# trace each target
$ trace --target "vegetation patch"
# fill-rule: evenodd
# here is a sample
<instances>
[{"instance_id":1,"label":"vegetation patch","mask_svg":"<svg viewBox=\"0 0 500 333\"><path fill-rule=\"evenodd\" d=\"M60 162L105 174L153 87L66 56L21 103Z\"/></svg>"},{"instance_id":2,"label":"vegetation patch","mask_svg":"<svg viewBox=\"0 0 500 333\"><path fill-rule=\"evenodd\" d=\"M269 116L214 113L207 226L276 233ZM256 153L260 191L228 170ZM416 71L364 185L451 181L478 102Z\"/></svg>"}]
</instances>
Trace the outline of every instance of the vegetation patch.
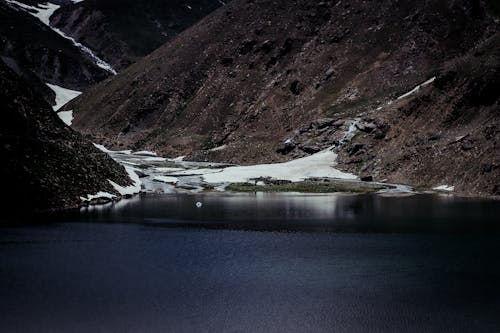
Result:
<instances>
[{"instance_id":1,"label":"vegetation patch","mask_svg":"<svg viewBox=\"0 0 500 333\"><path fill-rule=\"evenodd\" d=\"M303 182L299 182L284 184L261 185L261 186L248 183L233 183L226 187L226 190L237 192L291 192L314 193L331 193L338 192L361 193L365 193L384 189L389 187L378 185L372 185L365 183L354 183L326 182L316 182L307 181Z\"/></svg>"},{"instance_id":2,"label":"vegetation patch","mask_svg":"<svg viewBox=\"0 0 500 333\"><path fill-rule=\"evenodd\" d=\"M213 191L215 188L215 186L211 184L204 183L203 185L202 183L203 190L206 191Z\"/></svg>"}]
</instances>

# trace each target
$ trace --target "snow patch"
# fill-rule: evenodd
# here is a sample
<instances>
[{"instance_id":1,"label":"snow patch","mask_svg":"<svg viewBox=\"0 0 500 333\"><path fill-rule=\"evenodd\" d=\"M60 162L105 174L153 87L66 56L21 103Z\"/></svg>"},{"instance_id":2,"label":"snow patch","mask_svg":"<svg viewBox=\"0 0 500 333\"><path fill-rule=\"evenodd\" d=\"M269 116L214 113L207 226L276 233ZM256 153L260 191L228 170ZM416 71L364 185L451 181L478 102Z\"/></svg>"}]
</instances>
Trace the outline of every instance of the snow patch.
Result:
<instances>
[{"instance_id":1,"label":"snow patch","mask_svg":"<svg viewBox=\"0 0 500 333\"><path fill-rule=\"evenodd\" d=\"M70 126L72 125L73 115L73 111L71 110L67 111L62 111L57 113L57 114L62 121L67 125Z\"/></svg>"},{"instance_id":2,"label":"snow patch","mask_svg":"<svg viewBox=\"0 0 500 333\"><path fill-rule=\"evenodd\" d=\"M416 86L415 88L408 92L398 97L397 100L399 100L407 97L418 92L422 88L432 83L436 78L437 77L432 77L432 78Z\"/></svg>"},{"instance_id":3,"label":"snow patch","mask_svg":"<svg viewBox=\"0 0 500 333\"><path fill-rule=\"evenodd\" d=\"M100 58L90 49L86 46L77 41L72 37L67 35L61 30L57 28L53 27L51 27L53 31L54 31L66 39L70 40L73 44L74 46L78 48L85 54L92 59L93 62L99 67L113 74L113 75L117 75L117 73L110 64Z\"/></svg>"},{"instance_id":4,"label":"snow patch","mask_svg":"<svg viewBox=\"0 0 500 333\"><path fill-rule=\"evenodd\" d=\"M441 186L437 186L432 189L440 191L445 191L449 192L454 191L455 187L454 186L444 185L439 185Z\"/></svg>"},{"instance_id":5,"label":"snow patch","mask_svg":"<svg viewBox=\"0 0 500 333\"><path fill-rule=\"evenodd\" d=\"M40 4L36 7L32 6L13 0L6 0L6 2L13 4L23 9L27 12L33 16L37 17L42 23L50 27L50 18L55 11L60 8L60 5L54 4L48 2L44 4Z\"/></svg>"},{"instance_id":6,"label":"snow patch","mask_svg":"<svg viewBox=\"0 0 500 333\"><path fill-rule=\"evenodd\" d=\"M289 180L295 182L314 177L324 177L342 179L358 179L355 175L343 172L335 169L337 154L328 149L306 157L283 163L228 167L220 171L202 175L203 180L208 183L234 183L247 182L253 179L264 177L269 177L274 179Z\"/></svg>"},{"instance_id":7,"label":"snow patch","mask_svg":"<svg viewBox=\"0 0 500 333\"><path fill-rule=\"evenodd\" d=\"M111 153L112 151L109 150L102 145L94 143L93 144L95 147L103 152L107 153Z\"/></svg>"},{"instance_id":8,"label":"snow patch","mask_svg":"<svg viewBox=\"0 0 500 333\"><path fill-rule=\"evenodd\" d=\"M185 170L183 168L169 167L157 167L153 170L164 173L169 173L174 172L181 171Z\"/></svg>"},{"instance_id":9,"label":"snow patch","mask_svg":"<svg viewBox=\"0 0 500 333\"><path fill-rule=\"evenodd\" d=\"M99 199L103 198L112 200L112 199L116 197L116 196L110 193L101 191L93 195L89 194L85 196L87 197L80 196L80 199L85 202L89 202L95 199Z\"/></svg>"},{"instance_id":10,"label":"snow patch","mask_svg":"<svg viewBox=\"0 0 500 333\"><path fill-rule=\"evenodd\" d=\"M156 176L152 179L154 180L166 183L173 184L177 184L179 181L176 177L164 176Z\"/></svg>"},{"instance_id":11,"label":"snow patch","mask_svg":"<svg viewBox=\"0 0 500 333\"><path fill-rule=\"evenodd\" d=\"M161 157L147 157L143 159L143 161L150 162L164 162L168 159Z\"/></svg>"},{"instance_id":12,"label":"snow patch","mask_svg":"<svg viewBox=\"0 0 500 333\"><path fill-rule=\"evenodd\" d=\"M203 168L202 168L198 169L188 169L177 172L172 173L171 175L176 176L194 176L205 175L213 173L219 173L223 171L224 169Z\"/></svg>"},{"instance_id":13,"label":"snow patch","mask_svg":"<svg viewBox=\"0 0 500 333\"><path fill-rule=\"evenodd\" d=\"M186 156L179 156L177 157L172 159L172 161L176 162L180 162L184 160Z\"/></svg>"},{"instance_id":14,"label":"snow patch","mask_svg":"<svg viewBox=\"0 0 500 333\"><path fill-rule=\"evenodd\" d=\"M82 94L82 92L61 87L53 84L47 83L46 84L56 95L55 101L57 105L53 106L53 111L58 111L59 109L70 101Z\"/></svg>"},{"instance_id":15,"label":"snow patch","mask_svg":"<svg viewBox=\"0 0 500 333\"><path fill-rule=\"evenodd\" d=\"M116 191L121 195L124 196L136 194L140 192L142 183L139 177L131 167L129 167L125 166L125 170L126 170L130 179L132 180L133 184L129 186L122 186L110 180L108 180Z\"/></svg>"},{"instance_id":16,"label":"snow patch","mask_svg":"<svg viewBox=\"0 0 500 333\"><path fill-rule=\"evenodd\" d=\"M157 156L157 153L151 151L147 151L143 150L145 151L137 151L132 153L133 155L148 156Z\"/></svg>"},{"instance_id":17,"label":"snow patch","mask_svg":"<svg viewBox=\"0 0 500 333\"><path fill-rule=\"evenodd\" d=\"M214 152L217 151L221 151L227 148L227 145L221 145L221 146L213 148L214 149L210 149L210 151Z\"/></svg>"},{"instance_id":18,"label":"snow patch","mask_svg":"<svg viewBox=\"0 0 500 333\"><path fill-rule=\"evenodd\" d=\"M341 146L350 141L351 141L358 131L358 129L357 125L359 124L360 120L359 118L355 118L351 123L348 129L341 140L340 139L340 144Z\"/></svg>"}]
</instances>

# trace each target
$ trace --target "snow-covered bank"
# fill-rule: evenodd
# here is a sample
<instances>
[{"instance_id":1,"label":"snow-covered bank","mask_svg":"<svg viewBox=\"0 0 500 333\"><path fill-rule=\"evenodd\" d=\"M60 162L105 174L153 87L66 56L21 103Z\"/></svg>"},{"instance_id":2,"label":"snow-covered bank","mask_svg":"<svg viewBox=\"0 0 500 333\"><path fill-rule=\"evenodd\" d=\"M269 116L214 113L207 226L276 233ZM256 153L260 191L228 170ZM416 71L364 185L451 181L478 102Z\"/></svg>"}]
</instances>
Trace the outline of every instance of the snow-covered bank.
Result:
<instances>
[{"instance_id":1,"label":"snow-covered bank","mask_svg":"<svg viewBox=\"0 0 500 333\"><path fill-rule=\"evenodd\" d=\"M16 6L22 9L29 14L39 19L40 21L62 37L72 42L73 45L79 49L95 63L99 67L115 75L118 74L117 73L110 64L105 61L97 56L91 49L77 41L72 37L67 35L61 30L50 25L50 17L62 6L48 2L41 4L37 4L37 6L30 6L15 0L6 0L7 2ZM73 4L84 0L77 1L73 1Z\"/></svg>"},{"instance_id":2,"label":"snow-covered bank","mask_svg":"<svg viewBox=\"0 0 500 333\"><path fill-rule=\"evenodd\" d=\"M333 150L327 149L306 157L282 163L241 166L204 162L190 162L178 159L172 159L160 157L153 157L156 153L143 151L133 152L129 150L121 151L112 151L101 145L93 144L100 150L107 153L116 161L125 166L128 172L133 172L136 178L131 175L139 191L140 183L142 183L142 192L165 193L187 192L196 193L209 189L217 191L225 191L228 185L238 183L250 183L267 187L265 179L272 181L289 181L295 183L307 181L329 180L334 183L354 188L358 185L372 186L376 188L387 187L387 189L377 192L383 195L396 195L400 193L415 193L410 186L372 182L368 184L361 181L356 175L343 172L335 168L337 155ZM115 187L123 196L124 192Z\"/></svg>"},{"instance_id":3,"label":"snow-covered bank","mask_svg":"<svg viewBox=\"0 0 500 333\"><path fill-rule=\"evenodd\" d=\"M445 185L441 185L439 186L433 187L433 190L442 191L450 192L454 191L455 187L453 186Z\"/></svg>"},{"instance_id":4,"label":"snow-covered bank","mask_svg":"<svg viewBox=\"0 0 500 333\"><path fill-rule=\"evenodd\" d=\"M138 175L137 174L131 167L125 166L125 168L128 174L130 179L132 180L133 184L129 186L121 186L110 180L108 180L114 188L120 195L124 196L128 196L136 194L140 192L142 183Z\"/></svg>"},{"instance_id":5,"label":"snow-covered bank","mask_svg":"<svg viewBox=\"0 0 500 333\"><path fill-rule=\"evenodd\" d=\"M90 202L94 200L100 199L104 199L113 200L117 196L110 193L101 191L93 195L89 194L85 196L86 197L80 196L80 198L82 201L83 202Z\"/></svg>"},{"instance_id":6,"label":"snow-covered bank","mask_svg":"<svg viewBox=\"0 0 500 333\"><path fill-rule=\"evenodd\" d=\"M119 194L123 197L125 197L140 193L142 188L142 183L138 175L133 169L129 167L125 167L129 177L132 180L133 184L128 186L122 186L108 179L108 181ZM101 191L95 194L87 194L85 197L81 195L80 199L84 202L90 202L94 200L102 199L111 200L115 199L117 196L108 192Z\"/></svg>"},{"instance_id":7,"label":"snow-covered bank","mask_svg":"<svg viewBox=\"0 0 500 333\"><path fill-rule=\"evenodd\" d=\"M283 163L246 166L229 167L216 172L212 169L208 169L206 174L202 174L203 180L209 183L236 183L247 182L253 179L262 178L271 178L296 182L318 177L355 180L359 177L352 174L342 172L334 168L337 156L333 151L328 149L306 157Z\"/></svg>"}]
</instances>

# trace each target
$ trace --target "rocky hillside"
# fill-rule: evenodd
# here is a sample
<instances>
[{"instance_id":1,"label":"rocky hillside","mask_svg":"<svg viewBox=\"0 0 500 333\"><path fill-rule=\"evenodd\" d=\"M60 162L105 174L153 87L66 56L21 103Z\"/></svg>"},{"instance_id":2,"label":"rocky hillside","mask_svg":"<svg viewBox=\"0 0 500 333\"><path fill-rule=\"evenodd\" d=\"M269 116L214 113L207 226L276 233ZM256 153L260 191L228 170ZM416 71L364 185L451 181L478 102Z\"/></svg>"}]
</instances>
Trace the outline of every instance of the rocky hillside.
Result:
<instances>
[{"instance_id":1,"label":"rocky hillside","mask_svg":"<svg viewBox=\"0 0 500 333\"><path fill-rule=\"evenodd\" d=\"M2 159L0 170L2 177L2 191L0 205L6 215L10 212L17 214L28 212L32 210L42 210L58 208L76 207L83 202L79 197L104 191L119 195L107 179L123 185L128 185L130 180L124 169L63 123L46 102L12 71L0 61L0 97L2 120L0 124L0 152Z\"/></svg>"},{"instance_id":2,"label":"rocky hillside","mask_svg":"<svg viewBox=\"0 0 500 333\"><path fill-rule=\"evenodd\" d=\"M444 73L450 64L459 63L478 45L497 33L498 23L492 16L489 5L482 1L467 0L451 1L326 1L315 3L300 1L236 0L225 6L105 84L99 85L80 98L71 106L76 111L75 128L108 145L152 149L171 156L186 155L191 159L243 163L281 161L312 153L329 146L336 146L340 152L349 147L348 141L358 133L355 123L369 113L372 121L366 123L381 142L387 142L392 123L390 112L401 105L397 99L425 81L428 89L441 81L428 80ZM356 164L342 154L347 169L372 173L377 178L426 184L444 181L459 183L465 177L455 173L448 177L431 169L420 178L424 165L418 159L410 161L391 155L391 150L403 143L416 149L414 133L405 126L404 140L390 145L370 146L366 159ZM434 93L425 104L428 109L414 126L422 126L415 131L424 131L428 115L441 112L440 105L453 98ZM375 172L375 167L365 164L383 152L397 160L392 162L393 171ZM473 158L449 153L451 165L474 162ZM444 122L435 128L447 135L453 135L451 123ZM475 82L458 70L457 82ZM486 106L478 105L476 109L498 110L498 103ZM471 192L491 193L491 187L483 190L478 183ZM465 122L458 122L456 133L465 133ZM473 141L478 153L493 148L477 146L481 141ZM492 59L493 48L485 48L485 59ZM472 72L478 77L490 67L481 67ZM457 101L466 90L453 90ZM429 154L438 154L431 144ZM414 94L408 94L403 101L411 100ZM444 95L451 87L442 87ZM465 107L453 112L467 112ZM498 154L494 151L487 156L494 157ZM498 117L498 112L493 112L491 117ZM487 173L480 176L492 179Z\"/></svg>"},{"instance_id":3,"label":"rocky hillside","mask_svg":"<svg viewBox=\"0 0 500 333\"><path fill-rule=\"evenodd\" d=\"M124 68L157 48L223 4L221 0L193 0L189 1L171 0L87 0L68 6L64 6L51 17L51 23L96 51L99 55L119 70Z\"/></svg>"},{"instance_id":4,"label":"rocky hillside","mask_svg":"<svg viewBox=\"0 0 500 333\"><path fill-rule=\"evenodd\" d=\"M463 56L445 63L438 73L434 82L411 96L398 100L380 110L363 113L360 124L373 124L373 126L358 126L357 135L341 151L341 160L345 169L357 172L363 176L421 185L425 187L431 187L441 184L452 184L457 191L500 195L500 34L497 33Z\"/></svg>"}]
</instances>

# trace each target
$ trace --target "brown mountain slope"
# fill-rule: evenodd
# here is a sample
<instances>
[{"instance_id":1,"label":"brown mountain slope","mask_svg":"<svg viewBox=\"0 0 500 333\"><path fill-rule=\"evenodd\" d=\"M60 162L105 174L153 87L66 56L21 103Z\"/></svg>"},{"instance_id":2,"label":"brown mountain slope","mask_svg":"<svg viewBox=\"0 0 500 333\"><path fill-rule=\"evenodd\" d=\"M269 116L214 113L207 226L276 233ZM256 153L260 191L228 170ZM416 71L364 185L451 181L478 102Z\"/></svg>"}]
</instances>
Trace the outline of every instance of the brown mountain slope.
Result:
<instances>
[{"instance_id":1,"label":"brown mountain slope","mask_svg":"<svg viewBox=\"0 0 500 333\"><path fill-rule=\"evenodd\" d=\"M491 195L500 195L500 33L496 34L463 56L446 63L439 72L433 84L423 88L419 93L399 100L377 111L367 112L361 116L367 123L374 122L380 130L370 131L359 131L352 141L341 149L340 159L345 169L369 175L379 180L388 179L393 182L404 182L429 187L447 184L454 187L457 192Z\"/></svg>"},{"instance_id":2,"label":"brown mountain slope","mask_svg":"<svg viewBox=\"0 0 500 333\"><path fill-rule=\"evenodd\" d=\"M2 177L2 189L0 197L0 207L3 213L2 219L11 214L19 215L33 211L59 208L76 207L82 203L80 196L105 191L116 193L108 180L109 179L121 184L129 184L130 180L125 170L108 156L100 151L61 121L46 102L12 71L0 61L0 102L2 106L0 128L0 154L2 158L0 165L0 173Z\"/></svg>"},{"instance_id":3,"label":"brown mountain slope","mask_svg":"<svg viewBox=\"0 0 500 333\"><path fill-rule=\"evenodd\" d=\"M97 86L71 106L76 109L75 128L99 138L110 146L122 145L153 149L171 155L195 154L196 158L244 163L285 159L276 150L279 144L303 123L322 117L333 117L357 112L406 91L434 74L443 62L465 52L484 36L489 21L480 1L357 1L345 2L276 1L260 0L231 2L115 78ZM228 148L214 152L208 149L223 145Z\"/></svg>"}]
</instances>

